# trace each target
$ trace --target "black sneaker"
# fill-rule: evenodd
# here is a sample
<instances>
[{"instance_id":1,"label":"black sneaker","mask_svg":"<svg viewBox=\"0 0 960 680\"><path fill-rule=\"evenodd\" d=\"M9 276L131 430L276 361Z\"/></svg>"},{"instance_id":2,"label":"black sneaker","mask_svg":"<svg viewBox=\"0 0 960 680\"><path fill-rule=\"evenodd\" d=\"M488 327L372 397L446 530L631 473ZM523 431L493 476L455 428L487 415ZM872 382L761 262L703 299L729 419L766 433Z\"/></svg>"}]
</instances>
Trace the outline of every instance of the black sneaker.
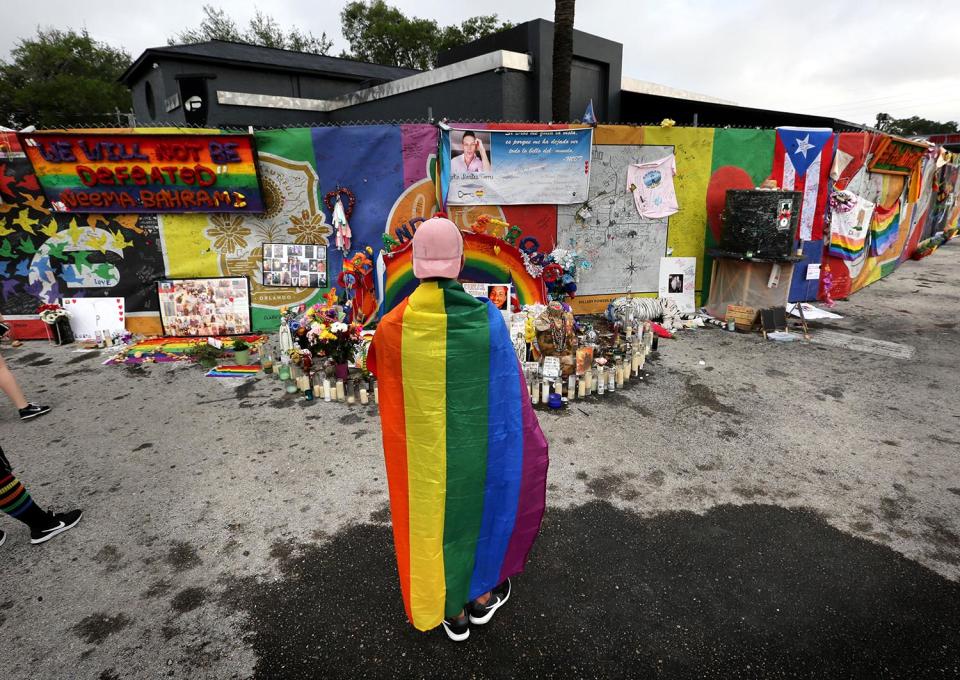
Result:
<instances>
[{"instance_id":1,"label":"black sneaker","mask_svg":"<svg viewBox=\"0 0 960 680\"><path fill-rule=\"evenodd\" d=\"M1 529L0 531L0 545L1 547L4 543L6 538L6 534Z\"/></svg>"},{"instance_id":2,"label":"black sneaker","mask_svg":"<svg viewBox=\"0 0 960 680\"><path fill-rule=\"evenodd\" d=\"M55 513L51 513L53 524L51 527L44 529L31 529L31 544L39 544L45 542L58 535L72 528L79 522L82 517L82 511L78 509L61 514Z\"/></svg>"},{"instance_id":3,"label":"black sneaker","mask_svg":"<svg viewBox=\"0 0 960 680\"><path fill-rule=\"evenodd\" d=\"M493 590L489 599L486 604L481 604L475 600L466 606L468 610L470 623L476 625L483 625L489 622L497 609L507 602L511 593L511 583L509 578Z\"/></svg>"},{"instance_id":4,"label":"black sneaker","mask_svg":"<svg viewBox=\"0 0 960 680\"><path fill-rule=\"evenodd\" d=\"M467 640L470 634L468 618L465 615L462 619L454 618L445 618L442 622L443 629L447 636L454 642L462 642Z\"/></svg>"},{"instance_id":5,"label":"black sneaker","mask_svg":"<svg viewBox=\"0 0 960 680\"><path fill-rule=\"evenodd\" d=\"M19 410L19 415L21 420L28 420L45 414L52 409L48 406L40 406L30 403L25 407Z\"/></svg>"}]
</instances>

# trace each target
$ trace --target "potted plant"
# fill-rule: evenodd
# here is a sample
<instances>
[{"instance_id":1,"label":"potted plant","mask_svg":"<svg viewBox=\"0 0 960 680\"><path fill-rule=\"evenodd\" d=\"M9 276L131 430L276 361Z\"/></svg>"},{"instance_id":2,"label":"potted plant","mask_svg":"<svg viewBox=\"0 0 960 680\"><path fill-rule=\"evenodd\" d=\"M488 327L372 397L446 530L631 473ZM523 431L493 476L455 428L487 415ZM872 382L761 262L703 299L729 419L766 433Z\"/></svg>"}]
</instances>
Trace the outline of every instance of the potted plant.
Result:
<instances>
[{"instance_id":1,"label":"potted plant","mask_svg":"<svg viewBox=\"0 0 960 680\"><path fill-rule=\"evenodd\" d=\"M245 366L250 363L250 346L241 337L233 341L232 347L234 355L234 360L236 365Z\"/></svg>"},{"instance_id":2,"label":"potted plant","mask_svg":"<svg viewBox=\"0 0 960 680\"><path fill-rule=\"evenodd\" d=\"M207 343L200 343L193 346L186 354L202 366L208 368L212 368L216 366L219 360L224 354L223 350Z\"/></svg>"}]
</instances>

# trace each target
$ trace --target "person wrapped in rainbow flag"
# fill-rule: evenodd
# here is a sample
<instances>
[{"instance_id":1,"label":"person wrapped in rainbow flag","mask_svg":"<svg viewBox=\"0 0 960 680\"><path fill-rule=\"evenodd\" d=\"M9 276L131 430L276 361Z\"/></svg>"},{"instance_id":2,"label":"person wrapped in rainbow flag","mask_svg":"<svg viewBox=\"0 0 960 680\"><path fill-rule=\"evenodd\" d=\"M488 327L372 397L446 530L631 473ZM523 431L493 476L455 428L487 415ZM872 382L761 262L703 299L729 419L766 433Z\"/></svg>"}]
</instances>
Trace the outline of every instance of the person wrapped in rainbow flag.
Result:
<instances>
[{"instance_id":1,"label":"person wrapped in rainbow flag","mask_svg":"<svg viewBox=\"0 0 960 680\"><path fill-rule=\"evenodd\" d=\"M400 585L407 617L418 630L426 631L441 625L453 641L467 640L471 625L484 625L510 596L510 577L522 571L541 524L545 504L548 445L531 406L522 371L502 315L487 299L471 297L456 280L463 266L463 238L455 224L440 214L420 224L413 238L413 269L420 282L418 289L381 319L368 354L367 367L378 378L383 440Z\"/></svg>"}]
</instances>

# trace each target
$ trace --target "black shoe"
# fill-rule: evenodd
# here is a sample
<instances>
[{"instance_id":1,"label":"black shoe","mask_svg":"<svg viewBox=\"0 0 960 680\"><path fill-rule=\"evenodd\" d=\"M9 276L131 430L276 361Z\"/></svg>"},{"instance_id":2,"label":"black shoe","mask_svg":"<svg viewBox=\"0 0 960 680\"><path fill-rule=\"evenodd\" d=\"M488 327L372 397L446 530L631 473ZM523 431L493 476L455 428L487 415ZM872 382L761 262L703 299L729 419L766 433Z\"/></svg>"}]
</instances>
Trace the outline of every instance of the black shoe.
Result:
<instances>
[{"instance_id":1,"label":"black shoe","mask_svg":"<svg viewBox=\"0 0 960 680\"><path fill-rule=\"evenodd\" d=\"M481 604L475 600L467 605L467 609L470 623L476 625L483 625L489 622L497 609L507 602L511 593L511 583L509 578L493 590L489 599L486 604Z\"/></svg>"},{"instance_id":2,"label":"black shoe","mask_svg":"<svg viewBox=\"0 0 960 680\"><path fill-rule=\"evenodd\" d=\"M39 544L45 542L58 535L72 528L79 522L82 517L82 511L78 509L61 514L51 513L53 525L45 529L31 529L31 544Z\"/></svg>"},{"instance_id":3,"label":"black shoe","mask_svg":"<svg viewBox=\"0 0 960 680\"><path fill-rule=\"evenodd\" d=\"M6 538L6 534L1 529L0 531L0 545L1 547L4 543Z\"/></svg>"},{"instance_id":4,"label":"black shoe","mask_svg":"<svg viewBox=\"0 0 960 680\"><path fill-rule=\"evenodd\" d=\"M40 416L47 413L52 409L48 406L40 406L30 403L25 407L19 410L19 415L21 420L26 420Z\"/></svg>"},{"instance_id":5,"label":"black shoe","mask_svg":"<svg viewBox=\"0 0 960 680\"><path fill-rule=\"evenodd\" d=\"M468 618L465 616L461 619L453 618L443 619L442 624L445 633L453 642L462 642L467 640L470 634Z\"/></svg>"}]
</instances>

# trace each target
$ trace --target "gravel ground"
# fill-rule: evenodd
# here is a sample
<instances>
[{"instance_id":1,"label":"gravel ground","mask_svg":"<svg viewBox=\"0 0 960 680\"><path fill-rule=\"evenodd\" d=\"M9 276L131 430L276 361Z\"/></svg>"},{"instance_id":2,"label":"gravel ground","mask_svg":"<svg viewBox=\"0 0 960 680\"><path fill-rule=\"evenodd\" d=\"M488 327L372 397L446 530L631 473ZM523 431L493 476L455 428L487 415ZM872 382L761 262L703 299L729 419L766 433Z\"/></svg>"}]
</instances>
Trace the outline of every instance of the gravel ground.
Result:
<instances>
[{"instance_id":1,"label":"gravel ground","mask_svg":"<svg viewBox=\"0 0 960 680\"><path fill-rule=\"evenodd\" d=\"M405 622L396 580L376 409L290 399L274 380L217 381L192 365L100 366L101 356L35 342L3 352L30 397L55 407L47 417L21 424L9 402L0 403L0 442L37 501L56 510L82 505L86 516L77 528L42 546L30 546L25 528L6 517L0 523L9 536L0 553L5 576L0 599L0 662L11 677L57 678L414 677L460 674L472 677L888 678L959 677L956 637L960 632L960 375L955 367L960 335L960 240L920 262L911 262L834 309L846 318L819 326L851 336L850 346L772 342L708 327L664 342L639 385L540 418L552 447L547 516L526 574L517 578L511 602L465 645L453 646L440 632L418 633ZM872 350L857 337L896 343Z\"/></svg>"}]
</instances>

